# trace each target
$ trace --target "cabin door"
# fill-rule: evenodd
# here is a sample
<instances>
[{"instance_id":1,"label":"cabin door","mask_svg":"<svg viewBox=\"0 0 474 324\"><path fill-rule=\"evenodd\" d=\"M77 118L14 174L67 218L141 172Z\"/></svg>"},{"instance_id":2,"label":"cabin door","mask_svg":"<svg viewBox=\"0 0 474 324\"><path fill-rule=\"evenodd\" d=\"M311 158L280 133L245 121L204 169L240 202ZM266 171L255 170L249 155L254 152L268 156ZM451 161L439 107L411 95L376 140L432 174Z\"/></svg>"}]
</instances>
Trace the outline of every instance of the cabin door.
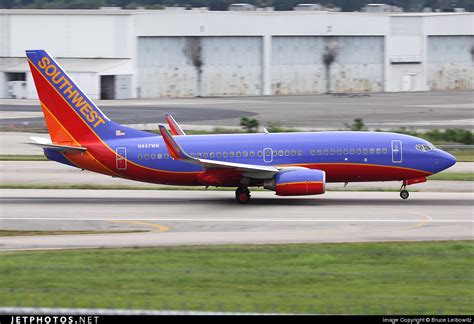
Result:
<instances>
[{"instance_id":1,"label":"cabin door","mask_svg":"<svg viewBox=\"0 0 474 324\"><path fill-rule=\"evenodd\" d=\"M117 170L126 170L127 168L127 154L126 147L117 147L116 150L116 166Z\"/></svg>"},{"instance_id":2,"label":"cabin door","mask_svg":"<svg viewBox=\"0 0 474 324\"><path fill-rule=\"evenodd\" d=\"M269 163L271 163L273 160L273 152L271 148L265 148L263 151L263 158L264 162Z\"/></svg>"},{"instance_id":3,"label":"cabin door","mask_svg":"<svg viewBox=\"0 0 474 324\"><path fill-rule=\"evenodd\" d=\"M402 163L402 141L400 140L392 140L391 145L392 143L392 162L395 163Z\"/></svg>"}]
</instances>

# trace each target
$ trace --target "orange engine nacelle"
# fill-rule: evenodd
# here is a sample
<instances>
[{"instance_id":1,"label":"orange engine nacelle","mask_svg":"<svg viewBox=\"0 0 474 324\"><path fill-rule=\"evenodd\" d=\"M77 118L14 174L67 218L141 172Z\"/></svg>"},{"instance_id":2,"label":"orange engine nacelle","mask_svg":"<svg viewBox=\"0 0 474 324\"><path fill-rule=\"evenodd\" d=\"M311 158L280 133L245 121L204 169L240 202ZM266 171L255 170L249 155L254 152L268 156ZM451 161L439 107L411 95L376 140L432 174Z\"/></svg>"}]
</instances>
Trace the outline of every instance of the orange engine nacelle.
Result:
<instances>
[{"instance_id":1,"label":"orange engine nacelle","mask_svg":"<svg viewBox=\"0 0 474 324\"><path fill-rule=\"evenodd\" d=\"M325 190L325 172L320 170L295 170L297 171L292 171L277 173L274 178L264 183L264 187L267 189L274 190L276 195L283 196L312 195L324 194Z\"/></svg>"}]
</instances>

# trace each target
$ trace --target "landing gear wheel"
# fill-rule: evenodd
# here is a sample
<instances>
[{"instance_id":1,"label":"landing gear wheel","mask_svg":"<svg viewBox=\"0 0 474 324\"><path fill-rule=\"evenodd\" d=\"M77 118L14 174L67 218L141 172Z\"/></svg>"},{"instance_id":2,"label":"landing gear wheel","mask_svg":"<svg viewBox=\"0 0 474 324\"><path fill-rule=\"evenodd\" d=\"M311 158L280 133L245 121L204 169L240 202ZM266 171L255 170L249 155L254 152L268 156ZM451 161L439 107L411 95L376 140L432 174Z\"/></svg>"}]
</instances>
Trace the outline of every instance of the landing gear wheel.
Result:
<instances>
[{"instance_id":1,"label":"landing gear wheel","mask_svg":"<svg viewBox=\"0 0 474 324\"><path fill-rule=\"evenodd\" d=\"M247 188L242 187L238 187L235 193L236 197L236 200L241 204L245 204L249 202L250 198L251 197L250 192Z\"/></svg>"},{"instance_id":2,"label":"landing gear wheel","mask_svg":"<svg viewBox=\"0 0 474 324\"><path fill-rule=\"evenodd\" d=\"M409 192L406 190L402 190L400 193L400 197L403 199L407 199L409 196Z\"/></svg>"}]
</instances>

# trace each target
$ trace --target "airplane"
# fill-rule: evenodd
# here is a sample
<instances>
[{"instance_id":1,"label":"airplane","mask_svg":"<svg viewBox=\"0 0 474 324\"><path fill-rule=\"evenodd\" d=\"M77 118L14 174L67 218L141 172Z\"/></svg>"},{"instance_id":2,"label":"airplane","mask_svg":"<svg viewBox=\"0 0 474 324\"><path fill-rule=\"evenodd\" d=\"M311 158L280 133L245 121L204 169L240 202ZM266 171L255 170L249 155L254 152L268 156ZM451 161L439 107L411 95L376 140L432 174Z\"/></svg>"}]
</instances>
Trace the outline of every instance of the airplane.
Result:
<instances>
[{"instance_id":1,"label":"airplane","mask_svg":"<svg viewBox=\"0 0 474 324\"><path fill-rule=\"evenodd\" d=\"M212 135L187 135L170 114L166 116L171 132L163 125L158 125L160 135L124 126L109 119L45 50L27 50L26 54L51 139L33 138L33 144L42 147L47 158L71 166L116 177L151 183L190 186L236 187L235 196L238 203L247 204L251 197L249 187L261 187L274 191L279 196L319 195L325 192L326 183L334 182L401 181L400 196L404 199L408 198L407 185L426 181L426 177L446 169L456 163L455 158L424 139L396 133L335 131L329 132L271 133Z\"/></svg>"}]
</instances>

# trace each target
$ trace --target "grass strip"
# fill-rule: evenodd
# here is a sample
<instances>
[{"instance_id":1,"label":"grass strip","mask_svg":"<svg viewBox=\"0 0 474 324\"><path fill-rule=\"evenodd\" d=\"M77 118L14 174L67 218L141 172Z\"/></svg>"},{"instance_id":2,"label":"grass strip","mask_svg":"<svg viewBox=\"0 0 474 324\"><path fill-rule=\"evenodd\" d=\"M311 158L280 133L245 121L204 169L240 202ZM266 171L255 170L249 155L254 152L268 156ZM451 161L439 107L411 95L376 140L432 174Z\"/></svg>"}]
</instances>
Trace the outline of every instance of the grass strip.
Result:
<instances>
[{"instance_id":1,"label":"grass strip","mask_svg":"<svg viewBox=\"0 0 474 324\"><path fill-rule=\"evenodd\" d=\"M124 233L128 233L147 232L142 230L125 230L119 231L121 230L107 231L88 230L72 231L49 231L27 230L0 230L0 237L11 236L27 236L50 235L66 235L89 234L111 234Z\"/></svg>"},{"instance_id":2,"label":"grass strip","mask_svg":"<svg viewBox=\"0 0 474 324\"><path fill-rule=\"evenodd\" d=\"M451 181L474 181L474 173L451 172L443 172L428 177L428 180L432 180Z\"/></svg>"},{"instance_id":3,"label":"grass strip","mask_svg":"<svg viewBox=\"0 0 474 324\"><path fill-rule=\"evenodd\" d=\"M43 155L0 155L0 161L48 161L48 159Z\"/></svg>"},{"instance_id":4,"label":"grass strip","mask_svg":"<svg viewBox=\"0 0 474 324\"><path fill-rule=\"evenodd\" d=\"M445 241L439 242L354 243L330 244L245 245L69 250L2 252L0 260L0 305L5 306L48 307L121 308L134 309L221 311L338 314L469 314L474 313L474 241Z\"/></svg>"}]
</instances>

